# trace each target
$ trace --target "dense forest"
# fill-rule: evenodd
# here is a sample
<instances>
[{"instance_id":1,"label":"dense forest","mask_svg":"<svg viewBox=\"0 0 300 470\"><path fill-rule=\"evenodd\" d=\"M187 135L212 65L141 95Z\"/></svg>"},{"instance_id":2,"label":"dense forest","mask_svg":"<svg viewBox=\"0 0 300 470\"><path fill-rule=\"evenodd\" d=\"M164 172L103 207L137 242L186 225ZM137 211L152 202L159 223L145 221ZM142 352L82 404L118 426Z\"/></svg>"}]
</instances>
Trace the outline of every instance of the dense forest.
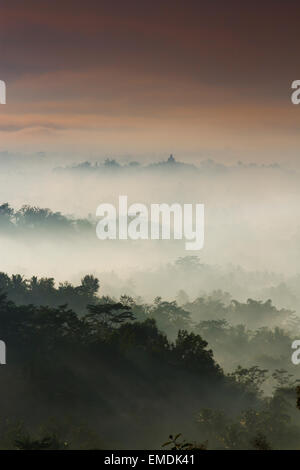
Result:
<instances>
[{"instance_id":1,"label":"dense forest","mask_svg":"<svg viewBox=\"0 0 300 470\"><path fill-rule=\"evenodd\" d=\"M228 299L225 293L217 291L212 295L187 301L181 292L181 300L165 301L158 297L150 304L123 294L119 299L101 295L100 281L92 275L85 275L78 286L67 283L56 284L53 278L30 278L0 273L0 337L7 345L7 365L1 366L1 397L0 447L4 449L17 448L76 448L91 449L160 448L171 433L180 433L197 447L212 449L253 449L300 448L300 413L297 408L297 368L291 364L291 344L294 338L291 332L279 326L295 319L292 311L276 308L271 301L258 301L251 299L244 303Z\"/></svg>"},{"instance_id":2,"label":"dense forest","mask_svg":"<svg viewBox=\"0 0 300 470\"><path fill-rule=\"evenodd\" d=\"M143 198L133 191L131 201L147 200L145 190L153 197L153 181L161 183L158 202L169 200L165 196L187 171L197 182L196 188L214 185L216 199L224 200L220 186L234 188L232 201L239 192L241 173L254 176L262 170L275 180L284 176L292 188L296 177L277 165L221 165L207 159L198 167L170 159L144 166L136 163L121 164L110 158L103 163L91 162L65 167L53 172L56 185L78 192L80 203L65 204L51 189L51 206L47 199L27 198L25 205L23 195L0 205L0 233L2 248L0 283L0 339L6 343L7 365L0 366L1 380L0 447L4 449L126 449L131 448L160 449L164 443L177 448L188 443L192 449L288 449L300 447L300 413L297 407L298 366L292 364L292 342L300 337L298 253L299 231L293 230L284 257L270 242L278 232L274 227L261 256L254 228L257 220L251 209L243 227L230 201L230 211L211 209L215 222L208 227L207 245L213 255L190 256L171 241L166 246L161 240L151 245L127 242L126 251L119 240L100 244L95 235L95 217L92 212L106 197L113 183L118 182L121 195L124 188L133 188L137 173L141 179ZM47 183L50 174L36 179L29 172L26 185ZM251 198L245 189L246 207L253 205L252 183L250 179ZM269 261L277 257L279 269L274 269L266 257L266 246L270 252ZM190 195L190 181L185 188L190 200L200 201L198 193ZM91 214L80 210L80 205L91 208ZM37 187L35 192L46 196L47 192ZM258 259L264 259L264 266L259 266ZM297 269L285 269L294 263Z\"/></svg>"}]
</instances>

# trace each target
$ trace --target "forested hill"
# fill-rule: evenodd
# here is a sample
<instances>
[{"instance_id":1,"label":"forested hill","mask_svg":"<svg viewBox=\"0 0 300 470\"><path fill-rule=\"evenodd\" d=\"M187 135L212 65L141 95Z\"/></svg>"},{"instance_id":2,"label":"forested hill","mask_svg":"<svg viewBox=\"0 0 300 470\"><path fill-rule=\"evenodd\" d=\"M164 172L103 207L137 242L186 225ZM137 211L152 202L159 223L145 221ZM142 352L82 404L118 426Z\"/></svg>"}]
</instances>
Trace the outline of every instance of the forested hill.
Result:
<instances>
[{"instance_id":1,"label":"forested hill","mask_svg":"<svg viewBox=\"0 0 300 470\"><path fill-rule=\"evenodd\" d=\"M2 275L2 287L10 287L9 296L27 295L27 304L16 304L3 293L0 299L0 336L7 346L7 364L0 366L1 379L0 400L1 413L0 432L0 448L11 448L25 443L34 438L41 441L47 436L55 436L51 442L67 442L70 448L159 448L171 432L180 432L189 438L203 443L210 448L255 448L259 445L286 448L300 445L300 430L294 385L283 371L277 371L277 384L271 397L265 399L260 391L268 371L254 364L250 367L239 367L233 372L224 371L216 361L211 346L197 327L191 325L189 312L173 303L164 303L158 298L150 310L144 306L144 311L126 295L118 301L95 296L99 286L98 280L90 276L84 277L80 286L68 286L74 305L80 300L88 302L85 310L78 313L67 305L54 306L62 297L59 289L38 280L26 282L20 277L10 278ZM181 329L165 332L167 317L170 323L183 321ZM165 322L159 329L157 325L163 317ZM220 344L222 333L214 338ZM43 288L45 292L45 302L41 302ZM46 298L47 293L52 292L53 298ZM235 355L240 353L234 343Z\"/></svg>"}]
</instances>

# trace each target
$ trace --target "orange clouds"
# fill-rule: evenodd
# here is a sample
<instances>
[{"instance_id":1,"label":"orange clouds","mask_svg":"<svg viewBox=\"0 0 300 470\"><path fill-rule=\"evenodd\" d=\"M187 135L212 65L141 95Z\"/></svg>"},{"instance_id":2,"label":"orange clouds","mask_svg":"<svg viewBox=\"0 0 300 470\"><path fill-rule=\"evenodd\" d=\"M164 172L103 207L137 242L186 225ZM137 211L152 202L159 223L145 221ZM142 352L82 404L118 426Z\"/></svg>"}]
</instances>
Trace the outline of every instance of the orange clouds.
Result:
<instances>
[{"instance_id":1,"label":"orange clouds","mask_svg":"<svg viewBox=\"0 0 300 470\"><path fill-rule=\"evenodd\" d=\"M296 2L291 2L288 9L282 2L265 0L255 5L235 1L195 2L167 1L158 3L116 0L112 2L88 0L84 2L63 0L25 1L11 0L0 7L0 50L2 77L8 84L8 104L0 112L0 145L17 145L14 135L26 134L29 143L32 134L32 145L61 146L72 136L72 143L93 148L105 143L106 148L122 148L126 151L134 148L158 151L169 143L183 150L194 151L231 145L234 154L248 154L251 148L266 148L270 159L274 152L279 152L279 135L282 143L281 154L288 147L292 153L296 147L300 114L290 104L290 84L300 69L297 47L299 8Z\"/></svg>"}]
</instances>

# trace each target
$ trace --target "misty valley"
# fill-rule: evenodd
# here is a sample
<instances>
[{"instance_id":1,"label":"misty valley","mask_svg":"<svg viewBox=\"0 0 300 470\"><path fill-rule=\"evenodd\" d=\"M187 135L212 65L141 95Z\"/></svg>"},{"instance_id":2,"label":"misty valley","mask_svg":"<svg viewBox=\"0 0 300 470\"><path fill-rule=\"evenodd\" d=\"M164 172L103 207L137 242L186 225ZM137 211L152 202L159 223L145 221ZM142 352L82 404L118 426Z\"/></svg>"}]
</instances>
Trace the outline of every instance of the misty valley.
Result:
<instances>
[{"instance_id":1,"label":"misty valley","mask_svg":"<svg viewBox=\"0 0 300 470\"><path fill-rule=\"evenodd\" d=\"M270 301L263 302L250 299L244 303L229 301L228 294L220 291L188 301L182 291L178 300L166 301L158 297L150 304L124 294L119 299L99 295L100 281L92 275L85 275L78 286L66 282L55 285L54 279L33 277L29 279L17 274L10 276L0 273L0 330L9 350L9 363L2 369L0 441L1 448L37 449L90 448L139 448L160 449L173 429L188 439L176 437L175 447L187 442L190 449L264 449L281 447L292 448L298 445L300 434L300 413L298 409L297 369L289 359L296 328L292 311L275 308ZM291 326L265 326L269 324L287 325Z\"/></svg>"},{"instance_id":2,"label":"misty valley","mask_svg":"<svg viewBox=\"0 0 300 470\"><path fill-rule=\"evenodd\" d=\"M0 173L3 196L0 206L1 265L0 270L0 337L6 347L6 358L1 360L0 417L0 447L4 449L184 449L283 449L299 448L300 432L298 349L292 348L300 339L300 306L298 260L298 233L295 219L288 219L290 238L283 246L287 227L278 220L278 210L283 218L283 210L279 205L273 217L273 199L280 186L286 200L294 207L299 174L277 165L243 165L221 166L212 161L204 161L198 167L170 159L144 165L122 164L112 160L59 167L34 155L26 163L16 155L10 163L16 190L12 194ZM181 186L181 204L195 204L200 200L206 204L205 243L200 252L186 252L183 240L98 239L96 235L97 220L95 209L101 201L117 208L120 195L128 188L128 200L145 202L146 206L166 201L170 208L176 197L179 182ZM253 205L253 198L263 199L261 213ZM268 184L258 187L257 179L261 173ZM236 205L237 193L244 209ZM154 196L153 189L154 182L160 184ZM256 194L251 190L255 181L257 186ZM110 190L118 185L118 192ZM56 192L49 190L55 184Z\"/></svg>"},{"instance_id":3,"label":"misty valley","mask_svg":"<svg viewBox=\"0 0 300 470\"><path fill-rule=\"evenodd\" d=\"M215 457L232 462L236 456L241 467L255 458L255 466L280 455L286 467L290 451L300 450L300 112L299 47L300 3L295 1L261 0L257 2L230 0L151 1L147 0L11 0L0 2L1 79L0 84L0 453L24 460L31 450L34 456L81 458L86 467L90 456L105 464L136 468L145 465L210 465Z\"/></svg>"}]
</instances>

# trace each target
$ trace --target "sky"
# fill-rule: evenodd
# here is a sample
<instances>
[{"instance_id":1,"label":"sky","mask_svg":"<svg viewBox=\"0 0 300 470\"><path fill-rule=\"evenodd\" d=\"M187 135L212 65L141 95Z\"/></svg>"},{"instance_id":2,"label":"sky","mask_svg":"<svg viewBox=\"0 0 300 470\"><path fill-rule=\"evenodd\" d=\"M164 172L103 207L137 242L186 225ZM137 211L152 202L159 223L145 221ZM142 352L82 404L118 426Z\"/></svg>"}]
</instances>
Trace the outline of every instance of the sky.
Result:
<instances>
[{"instance_id":1,"label":"sky","mask_svg":"<svg viewBox=\"0 0 300 470\"><path fill-rule=\"evenodd\" d=\"M153 159L172 152L181 160L196 162L207 157L229 163L239 160L247 162L298 162L299 144L300 107L291 103L291 82L300 78L299 32L300 6L298 1L265 0L246 2L227 0L151 1L115 0L110 1L44 0L2 0L0 7L0 78L7 84L7 105L0 105L0 151L21 152L43 152L47 155L60 155L64 160L96 158L111 155L127 158L130 154L136 159Z\"/></svg>"}]
</instances>

